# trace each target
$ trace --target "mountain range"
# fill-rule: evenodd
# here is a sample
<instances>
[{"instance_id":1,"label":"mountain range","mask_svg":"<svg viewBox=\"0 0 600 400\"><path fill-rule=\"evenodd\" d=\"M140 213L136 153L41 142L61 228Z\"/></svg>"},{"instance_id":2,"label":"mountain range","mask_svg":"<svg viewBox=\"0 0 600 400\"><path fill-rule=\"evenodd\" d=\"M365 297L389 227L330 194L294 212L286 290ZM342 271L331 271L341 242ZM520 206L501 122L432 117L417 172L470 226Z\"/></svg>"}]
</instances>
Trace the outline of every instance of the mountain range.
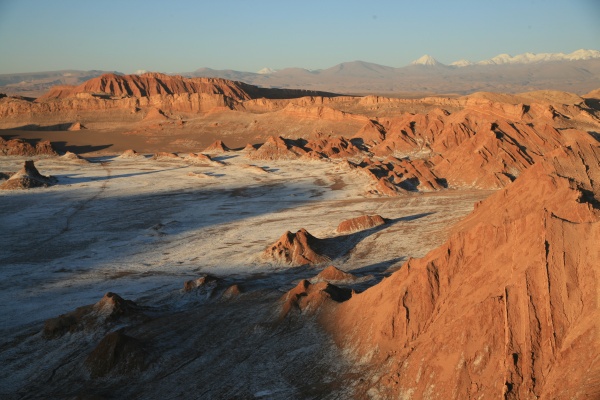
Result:
<instances>
[{"instance_id":1,"label":"mountain range","mask_svg":"<svg viewBox=\"0 0 600 400\"><path fill-rule=\"evenodd\" d=\"M449 64L449 66L456 67L462 67L476 65L493 65L516 64L528 64L555 61L575 61L595 59L600 59L600 51L581 49L568 54L560 53L526 53L515 56L514 57L508 54L501 54L489 59L483 60L475 63L468 60L462 59ZM411 65L426 65L430 66L437 65L444 65L429 55L425 55L420 58L411 62Z\"/></svg>"},{"instance_id":2,"label":"mountain range","mask_svg":"<svg viewBox=\"0 0 600 400\"><path fill-rule=\"evenodd\" d=\"M266 67L257 72L200 68L194 71L178 73L185 77L212 77L229 79L267 88L302 89L350 94L376 94L401 97L420 97L435 94L453 94L462 95L482 91L517 93L526 91L552 89L582 94L600 87L600 51L580 49L569 54L559 53L527 53L514 56L503 54L476 63L464 59L445 65L427 54L404 67L391 67L363 61L345 62L326 69L312 70L294 67L277 70ZM66 84L75 85L110 71L82 71L67 70L24 74L0 74L0 93L37 97L53 86Z\"/></svg>"}]
</instances>

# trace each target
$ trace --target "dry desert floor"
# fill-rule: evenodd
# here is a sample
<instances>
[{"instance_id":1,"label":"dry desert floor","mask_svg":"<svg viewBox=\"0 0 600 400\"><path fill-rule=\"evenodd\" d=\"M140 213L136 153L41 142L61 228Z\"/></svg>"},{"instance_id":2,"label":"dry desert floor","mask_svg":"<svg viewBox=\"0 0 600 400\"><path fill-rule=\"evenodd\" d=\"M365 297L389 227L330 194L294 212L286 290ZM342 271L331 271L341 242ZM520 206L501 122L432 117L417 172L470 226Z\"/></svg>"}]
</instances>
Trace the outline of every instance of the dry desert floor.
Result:
<instances>
[{"instance_id":1,"label":"dry desert floor","mask_svg":"<svg viewBox=\"0 0 600 400\"><path fill-rule=\"evenodd\" d=\"M36 166L42 174L58 177L58 184L49 188L0 192L0 333L0 398L42 398L97 395L109 398L182 398L193 392L195 398L298 398L345 398L352 394L353 381L378 377L359 376L361 364L349 364L327 334L309 319L279 318L281 296L301 279L313 277L327 265L298 267L276 264L261 254L284 233L302 228L329 243L331 264L360 277L353 289L361 292L401 266L408 257L421 257L447 239L450 227L473 209L473 204L491 194L486 190L445 190L435 193L417 193L394 198L368 197L369 178L334 161L249 161L242 152L230 152L213 157L224 165L198 166L181 160L157 161L145 156L128 160L115 155L95 156L87 162L68 161L58 157L36 158ZM143 307L147 320L127 325L127 332L145 343L149 367L134 377L89 380L80 366L106 332L75 332L50 341L41 337L45 320L98 301L107 292L113 292ZM386 225L351 234L336 234L339 222L366 214L378 214L389 220ZM218 286L190 293L183 292L183 282L207 274L220 278ZM26 157L1 157L0 171L18 171ZM231 300L221 296L225 288L237 283L242 293Z\"/></svg>"}]
</instances>

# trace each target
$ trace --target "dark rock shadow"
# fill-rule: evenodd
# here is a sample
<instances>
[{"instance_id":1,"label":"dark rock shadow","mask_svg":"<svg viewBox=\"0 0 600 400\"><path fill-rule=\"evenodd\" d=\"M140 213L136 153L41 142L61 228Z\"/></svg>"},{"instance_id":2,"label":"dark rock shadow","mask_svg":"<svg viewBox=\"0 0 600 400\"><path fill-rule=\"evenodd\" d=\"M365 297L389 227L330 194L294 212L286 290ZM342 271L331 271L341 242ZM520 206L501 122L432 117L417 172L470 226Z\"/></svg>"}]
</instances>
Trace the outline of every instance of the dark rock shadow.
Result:
<instances>
[{"instance_id":1,"label":"dark rock shadow","mask_svg":"<svg viewBox=\"0 0 600 400\"><path fill-rule=\"evenodd\" d=\"M176 168L164 169L124 174L101 176L95 176L91 177L89 176L79 177L78 174L63 174L53 175L59 180L59 184L74 184L108 180L115 179L152 174L173 170L181 169L186 167L188 165Z\"/></svg>"},{"instance_id":2,"label":"dark rock shadow","mask_svg":"<svg viewBox=\"0 0 600 400\"><path fill-rule=\"evenodd\" d=\"M73 123L59 123L61 124L48 125L32 124L28 124L17 127L9 128L9 130L15 130L38 131L67 131L71 127Z\"/></svg>"},{"instance_id":3,"label":"dark rock shadow","mask_svg":"<svg viewBox=\"0 0 600 400\"><path fill-rule=\"evenodd\" d=\"M239 157L239 155L221 155L217 156L211 158L214 160L219 161L223 161L234 158Z\"/></svg>"},{"instance_id":4,"label":"dark rock shadow","mask_svg":"<svg viewBox=\"0 0 600 400\"><path fill-rule=\"evenodd\" d=\"M100 151L109 148L113 146L113 144L95 145L70 145L66 143L68 142L62 141L51 141L52 146L57 152L62 153L69 151L76 154L81 154Z\"/></svg>"},{"instance_id":5,"label":"dark rock shadow","mask_svg":"<svg viewBox=\"0 0 600 400\"><path fill-rule=\"evenodd\" d=\"M319 239L315 250L318 253L326 256L333 260L344 256L364 239L383 230L384 230L397 223L411 221L429 216L435 212L428 212L392 219L386 219L386 223L372 228L348 234L339 235L331 238Z\"/></svg>"}]
</instances>

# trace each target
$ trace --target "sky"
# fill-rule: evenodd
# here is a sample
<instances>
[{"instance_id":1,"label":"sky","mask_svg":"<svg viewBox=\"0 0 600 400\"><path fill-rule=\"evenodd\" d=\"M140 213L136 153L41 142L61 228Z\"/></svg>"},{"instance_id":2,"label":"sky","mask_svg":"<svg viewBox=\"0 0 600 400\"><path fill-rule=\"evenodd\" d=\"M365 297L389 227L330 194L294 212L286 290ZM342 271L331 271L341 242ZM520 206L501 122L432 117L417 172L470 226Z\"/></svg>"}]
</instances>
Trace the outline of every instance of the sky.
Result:
<instances>
[{"instance_id":1,"label":"sky","mask_svg":"<svg viewBox=\"0 0 600 400\"><path fill-rule=\"evenodd\" d=\"M342 62L359 60L400 68L427 53L446 65L461 58L476 62L504 53L510 54L560 52L569 53L582 48L600 50L600 0L414 0L410 1L346 0L226 0L168 1L142 0L0 0L0 74L48 71L67 69L117 71L128 74L140 70L171 73L190 72L202 67L255 72L265 67L276 69L291 67L326 69Z\"/></svg>"}]
</instances>

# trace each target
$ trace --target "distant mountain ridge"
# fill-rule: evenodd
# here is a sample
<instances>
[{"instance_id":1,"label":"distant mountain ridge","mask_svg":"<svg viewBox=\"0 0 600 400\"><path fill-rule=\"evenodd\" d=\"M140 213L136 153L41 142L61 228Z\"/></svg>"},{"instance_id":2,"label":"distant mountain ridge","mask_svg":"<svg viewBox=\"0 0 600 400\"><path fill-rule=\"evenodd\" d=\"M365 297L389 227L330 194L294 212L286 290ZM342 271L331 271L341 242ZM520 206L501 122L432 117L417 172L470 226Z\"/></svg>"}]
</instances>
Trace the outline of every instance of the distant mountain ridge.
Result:
<instances>
[{"instance_id":1,"label":"distant mountain ridge","mask_svg":"<svg viewBox=\"0 0 600 400\"><path fill-rule=\"evenodd\" d=\"M526 53L515 56L501 54L490 59L474 62L462 59L447 65L440 62L430 55L425 55L403 67L391 67L359 60L341 63L327 69L311 70L300 68L286 68L279 70L264 68L258 73L228 70L216 70L203 67L195 71L180 74L191 77L217 77L241 81L263 87L292 88L354 94L374 94L406 96L451 93L464 95L479 91L484 91L517 93L527 91L551 89L583 94L600 87L600 51L581 49L568 54L562 53Z\"/></svg>"},{"instance_id":2,"label":"distant mountain ridge","mask_svg":"<svg viewBox=\"0 0 600 400\"><path fill-rule=\"evenodd\" d=\"M492 65L515 64L522 64L557 61L574 61L596 59L600 59L600 50L580 49L568 54L562 53L525 53L514 56L503 53L489 59L482 60L477 62L473 62L469 60L463 59L458 60L449 64L444 64L440 62L432 56L427 54L409 63L409 65L442 66L450 66L461 67L475 65ZM266 67L257 72L259 74L272 74L281 71ZM367 63L363 61L354 61L374 65L378 64ZM387 68L395 68L393 67L379 66ZM337 64L342 65L347 63Z\"/></svg>"},{"instance_id":3,"label":"distant mountain ridge","mask_svg":"<svg viewBox=\"0 0 600 400\"><path fill-rule=\"evenodd\" d=\"M391 67L359 60L341 63L326 69L312 70L294 67L277 70L266 67L257 72L200 68L192 72L178 73L185 77L222 78L267 88L297 89L352 94L377 94L404 97L438 94L457 94L462 95L483 91L516 93L537 90L558 90L582 94L600 88L600 51L582 49L569 53L526 53L514 56L503 54L477 62L462 59L447 65L438 61L432 56L426 55L403 67ZM110 71L85 71L66 70L36 73L0 75L0 93L37 97L57 85L77 85Z\"/></svg>"}]
</instances>

